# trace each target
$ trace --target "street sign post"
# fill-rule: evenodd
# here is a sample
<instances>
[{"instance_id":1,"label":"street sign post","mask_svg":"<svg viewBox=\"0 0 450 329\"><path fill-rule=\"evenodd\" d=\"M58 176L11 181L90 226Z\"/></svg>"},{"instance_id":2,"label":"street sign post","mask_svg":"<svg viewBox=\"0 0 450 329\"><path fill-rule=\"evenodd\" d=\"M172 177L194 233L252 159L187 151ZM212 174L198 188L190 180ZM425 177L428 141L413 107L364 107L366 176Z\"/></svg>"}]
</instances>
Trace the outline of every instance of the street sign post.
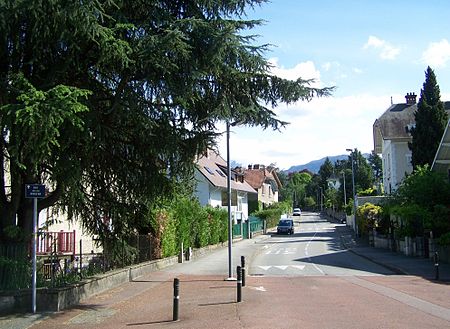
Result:
<instances>
[{"instance_id":1,"label":"street sign post","mask_svg":"<svg viewBox=\"0 0 450 329\"><path fill-rule=\"evenodd\" d=\"M36 314L36 264L37 260L36 255L37 228L37 198L45 198L45 185L41 184L25 184L25 198L33 198L33 223L32 246L32 312Z\"/></svg>"}]
</instances>

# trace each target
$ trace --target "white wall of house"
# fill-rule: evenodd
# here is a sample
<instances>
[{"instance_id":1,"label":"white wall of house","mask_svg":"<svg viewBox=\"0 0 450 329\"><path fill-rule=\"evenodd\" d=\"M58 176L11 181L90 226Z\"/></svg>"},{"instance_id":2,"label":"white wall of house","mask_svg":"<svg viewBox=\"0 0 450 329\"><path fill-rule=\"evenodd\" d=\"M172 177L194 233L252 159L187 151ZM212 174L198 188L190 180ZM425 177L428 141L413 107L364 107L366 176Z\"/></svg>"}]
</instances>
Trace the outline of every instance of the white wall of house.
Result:
<instances>
[{"instance_id":1,"label":"white wall of house","mask_svg":"<svg viewBox=\"0 0 450 329\"><path fill-rule=\"evenodd\" d=\"M263 185L258 190L258 201L268 205L278 201L278 192L274 192L272 188L271 184L263 183Z\"/></svg>"},{"instance_id":2,"label":"white wall of house","mask_svg":"<svg viewBox=\"0 0 450 329\"><path fill-rule=\"evenodd\" d=\"M101 253L102 251L101 246L97 246L91 234L86 233L82 227L80 222L69 222L66 216L64 214L53 212L51 207L43 210L39 213L39 222L38 227L43 230L49 232L58 232L62 231L67 232L71 232L75 231L75 254L80 254L80 241L81 239L82 253L85 255L93 253ZM47 223L51 223L48 226Z\"/></svg>"},{"instance_id":3,"label":"white wall of house","mask_svg":"<svg viewBox=\"0 0 450 329\"><path fill-rule=\"evenodd\" d=\"M226 189L221 188L213 186L200 172L196 171L195 176L197 183L195 194L199 201L202 206L211 205L212 207L216 207L227 208L227 206L223 206L222 197L222 192L226 191ZM231 207L231 211L236 220L241 219L246 220L248 217L248 192L238 191L237 198L238 196L238 204Z\"/></svg>"},{"instance_id":4,"label":"white wall of house","mask_svg":"<svg viewBox=\"0 0 450 329\"><path fill-rule=\"evenodd\" d=\"M211 185L209 187L209 196L210 194L209 203L206 203L209 204L213 207L218 207L216 206L222 207L222 189L216 188ZM205 205L207 205L206 204L202 204Z\"/></svg>"},{"instance_id":5,"label":"white wall of house","mask_svg":"<svg viewBox=\"0 0 450 329\"><path fill-rule=\"evenodd\" d=\"M382 155L383 167L383 182L385 191L389 194L395 191L406 175L412 172L411 156L411 152L408 147L408 143L405 141L397 141L385 140L383 143L383 151Z\"/></svg>"}]
</instances>

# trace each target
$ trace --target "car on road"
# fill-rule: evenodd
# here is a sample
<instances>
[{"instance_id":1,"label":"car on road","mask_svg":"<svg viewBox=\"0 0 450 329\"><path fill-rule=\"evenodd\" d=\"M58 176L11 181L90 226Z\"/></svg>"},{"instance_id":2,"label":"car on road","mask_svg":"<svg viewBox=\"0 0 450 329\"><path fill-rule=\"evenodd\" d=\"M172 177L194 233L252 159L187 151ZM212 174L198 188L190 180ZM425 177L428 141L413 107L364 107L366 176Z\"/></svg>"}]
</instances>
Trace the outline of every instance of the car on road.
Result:
<instances>
[{"instance_id":1,"label":"car on road","mask_svg":"<svg viewBox=\"0 0 450 329\"><path fill-rule=\"evenodd\" d=\"M288 234L294 234L294 221L291 219L281 219L278 224L277 229L277 234L287 233Z\"/></svg>"},{"instance_id":2,"label":"car on road","mask_svg":"<svg viewBox=\"0 0 450 329\"><path fill-rule=\"evenodd\" d=\"M293 210L293 214L291 215L296 216L301 216L301 209L299 208L294 208Z\"/></svg>"}]
</instances>

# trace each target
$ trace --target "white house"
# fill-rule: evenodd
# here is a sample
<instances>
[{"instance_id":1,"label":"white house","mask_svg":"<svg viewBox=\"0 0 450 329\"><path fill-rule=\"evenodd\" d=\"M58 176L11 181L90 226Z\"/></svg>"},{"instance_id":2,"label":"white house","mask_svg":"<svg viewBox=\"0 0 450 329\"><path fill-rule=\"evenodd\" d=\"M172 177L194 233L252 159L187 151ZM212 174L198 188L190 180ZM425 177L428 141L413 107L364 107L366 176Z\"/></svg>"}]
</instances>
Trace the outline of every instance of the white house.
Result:
<instances>
[{"instance_id":1,"label":"white house","mask_svg":"<svg viewBox=\"0 0 450 329\"><path fill-rule=\"evenodd\" d=\"M415 112L417 111L416 96L414 93L406 93L406 103L396 104L392 104L375 122L373 126L374 148L375 152L382 155L383 171L383 183L386 194L390 194L396 190L406 175L413 171L411 160L412 153L407 144L412 141L410 130L415 124ZM445 109L449 114L450 106L450 102L444 102Z\"/></svg>"},{"instance_id":2,"label":"white house","mask_svg":"<svg viewBox=\"0 0 450 329\"><path fill-rule=\"evenodd\" d=\"M385 193L390 194L395 191L407 173L411 173L413 169L411 161L411 152L409 149L408 144L412 139L410 132L415 123L415 119L414 114L417 109L416 96L414 93L408 93L405 97L407 103L393 104L375 121L373 127L374 149L377 154L381 154L383 167L383 182Z\"/></svg>"},{"instance_id":3,"label":"white house","mask_svg":"<svg viewBox=\"0 0 450 329\"><path fill-rule=\"evenodd\" d=\"M201 205L210 205L213 207L222 207L226 208L228 203L227 182L227 163L221 156L212 150L208 150L206 155L197 158L196 165L195 177L197 184L195 193ZM245 221L248 217L248 195L257 193L244 179L244 175L232 170L231 173L231 207L232 217L236 223L239 220Z\"/></svg>"}]
</instances>

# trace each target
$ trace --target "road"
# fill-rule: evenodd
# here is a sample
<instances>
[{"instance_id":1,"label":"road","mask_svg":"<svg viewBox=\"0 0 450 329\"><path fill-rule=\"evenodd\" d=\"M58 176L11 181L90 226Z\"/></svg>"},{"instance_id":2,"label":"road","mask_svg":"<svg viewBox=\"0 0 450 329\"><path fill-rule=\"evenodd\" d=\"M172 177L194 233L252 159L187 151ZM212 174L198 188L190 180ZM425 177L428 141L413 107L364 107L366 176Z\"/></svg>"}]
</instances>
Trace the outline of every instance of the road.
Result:
<instances>
[{"instance_id":1,"label":"road","mask_svg":"<svg viewBox=\"0 0 450 329\"><path fill-rule=\"evenodd\" d=\"M279 236L275 234L263 236L233 244L233 268L240 263L240 256L244 255L247 261L248 275L243 293L243 302L236 304L236 282L226 280L228 267L227 248L220 248L200 258L151 273L86 300L78 306L50 316L42 315L30 325L13 326L13 318L0 321L0 328L64 329L173 328L344 328L450 328L450 284L430 281L420 277L397 275L343 248L340 240L341 224L327 221L312 213L307 213L296 219L294 235ZM180 278L180 321L172 321L172 284L175 277Z\"/></svg>"},{"instance_id":2,"label":"road","mask_svg":"<svg viewBox=\"0 0 450 329\"><path fill-rule=\"evenodd\" d=\"M361 276L374 275L389 275L393 273L387 269L371 262L342 248L339 232L335 229L346 224L332 223L323 219L316 213L304 213L301 217L294 217L295 227L295 235L284 235L272 234L271 238L258 243L261 252L250 264L249 275L282 276L309 276L332 275L339 276L344 275L348 276L357 275Z\"/></svg>"}]
</instances>

